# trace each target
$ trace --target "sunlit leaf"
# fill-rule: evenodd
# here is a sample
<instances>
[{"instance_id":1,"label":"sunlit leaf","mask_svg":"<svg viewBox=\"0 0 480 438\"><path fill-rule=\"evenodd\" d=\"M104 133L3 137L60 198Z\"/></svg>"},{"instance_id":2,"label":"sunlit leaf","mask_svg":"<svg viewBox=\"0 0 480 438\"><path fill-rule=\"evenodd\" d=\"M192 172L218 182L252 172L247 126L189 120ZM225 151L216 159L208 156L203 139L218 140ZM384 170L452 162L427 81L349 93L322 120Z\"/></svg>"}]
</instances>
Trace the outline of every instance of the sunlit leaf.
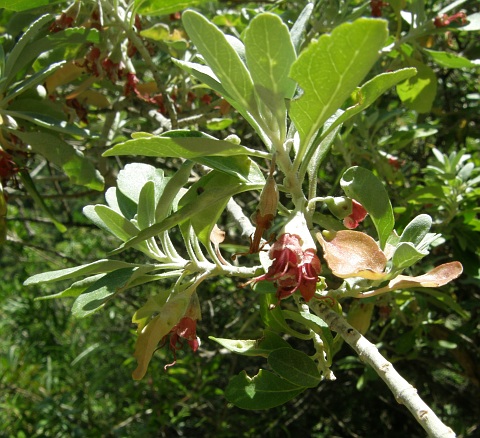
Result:
<instances>
[{"instance_id":1,"label":"sunlit leaf","mask_svg":"<svg viewBox=\"0 0 480 438\"><path fill-rule=\"evenodd\" d=\"M437 78L434 71L429 67L421 62L414 59L409 58L406 64L410 67L415 67L418 74L397 85L396 89L399 96L403 103L409 108L421 113L426 113L431 110L437 91Z\"/></svg>"},{"instance_id":2,"label":"sunlit leaf","mask_svg":"<svg viewBox=\"0 0 480 438\"><path fill-rule=\"evenodd\" d=\"M34 275L25 280L24 285L29 285L41 283L48 283L73 278L80 276L93 274L104 273L124 268L138 267L138 265L121 261L104 259L102 259L91 263L70 268L47 272Z\"/></svg>"},{"instance_id":3,"label":"sunlit leaf","mask_svg":"<svg viewBox=\"0 0 480 438\"><path fill-rule=\"evenodd\" d=\"M136 12L142 15L151 16L157 16L170 14L181 11L187 8L197 6L205 2L207 0L135 0L135 4L138 6Z\"/></svg>"},{"instance_id":4,"label":"sunlit leaf","mask_svg":"<svg viewBox=\"0 0 480 438\"><path fill-rule=\"evenodd\" d=\"M395 290L406 289L416 287L425 287L429 288L442 286L457 278L462 274L463 270L462 264L456 261L440 265L423 275L414 277L412 276L399 275L388 283L388 285L375 291L375 294L383 293L388 291Z\"/></svg>"},{"instance_id":5,"label":"sunlit leaf","mask_svg":"<svg viewBox=\"0 0 480 438\"><path fill-rule=\"evenodd\" d=\"M133 371L132 376L135 380L139 380L143 378L147 370L150 361L162 338L168 334L184 315L190 302L191 295L195 291L190 288L183 291L176 293L159 311L158 315L148 322L139 332L135 348L134 356L137 360L137 368Z\"/></svg>"},{"instance_id":6,"label":"sunlit leaf","mask_svg":"<svg viewBox=\"0 0 480 438\"><path fill-rule=\"evenodd\" d=\"M343 230L330 234L327 239L320 233L315 234L323 249L325 259L333 274L340 278L359 277L374 280L382 279L385 275L384 271L387 261L385 254L381 251L376 241L366 234L361 232L349 230Z\"/></svg>"},{"instance_id":7,"label":"sunlit leaf","mask_svg":"<svg viewBox=\"0 0 480 438\"><path fill-rule=\"evenodd\" d=\"M253 81L247 68L235 49L225 35L219 28L195 11L189 10L182 15L182 20L186 30L190 38L220 81L227 93L245 109L255 108Z\"/></svg>"},{"instance_id":8,"label":"sunlit leaf","mask_svg":"<svg viewBox=\"0 0 480 438\"><path fill-rule=\"evenodd\" d=\"M290 345L278 335L269 330L265 330L264 337L257 340L242 340L218 338L210 336L209 339L213 340L234 353L247 356L260 356L267 357L273 351L279 349L291 349Z\"/></svg>"},{"instance_id":9,"label":"sunlit leaf","mask_svg":"<svg viewBox=\"0 0 480 438\"><path fill-rule=\"evenodd\" d=\"M291 77L296 80L303 91L299 98L291 102L290 115L300 135L301 141L300 158L324 123L346 100L374 65L385 42L388 34L385 21L372 19L361 18L351 23L345 23L335 28L330 35L322 35L317 41L313 41L299 56L293 65L291 71Z\"/></svg>"},{"instance_id":10,"label":"sunlit leaf","mask_svg":"<svg viewBox=\"0 0 480 438\"><path fill-rule=\"evenodd\" d=\"M366 210L370 216L376 228L380 243L380 247L384 248L387 240L394 227L394 220L393 211L386 189L378 178L370 171L361 167L355 166L348 169L343 175L340 184L346 195L353 199L357 200Z\"/></svg>"}]
</instances>

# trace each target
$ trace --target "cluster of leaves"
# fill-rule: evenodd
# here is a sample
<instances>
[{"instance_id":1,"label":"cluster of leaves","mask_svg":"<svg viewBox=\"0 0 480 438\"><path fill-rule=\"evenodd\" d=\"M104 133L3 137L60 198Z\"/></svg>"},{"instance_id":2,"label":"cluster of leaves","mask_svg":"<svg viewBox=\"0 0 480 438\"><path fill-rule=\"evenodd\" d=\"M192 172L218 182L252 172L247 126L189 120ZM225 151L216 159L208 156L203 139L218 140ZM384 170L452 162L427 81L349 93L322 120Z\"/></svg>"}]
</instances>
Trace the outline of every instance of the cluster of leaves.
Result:
<instances>
[{"instance_id":1,"label":"cluster of leaves","mask_svg":"<svg viewBox=\"0 0 480 438\"><path fill-rule=\"evenodd\" d=\"M47 34L52 18L45 15L28 28L17 44L7 46L5 65L21 56L28 60L14 74L5 67L2 148L15 157L22 148L28 150L28 164L33 163L32 152L61 167L73 182L98 190L103 188L102 176L72 142L81 143L100 169L108 156L146 156L150 164L128 164L117 174L116 187L106 191L107 205L86 206L83 213L95 224L123 242L119 250L136 249L131 262L108 259L30 277L28 284L45 283L85 276L61 292L54 291L49 297L74 297L73 314L83 317L143 286L134 320L138 327L136 378L142 378L156 348L196 302L197 291L202 295L206 279L225 275L250 278L269 265L261 256L262 267L226 263L212 234L216 223L226 220L223 213L231 198L247 199L242 193L261 190L265 182L259 158L275 159L283 176L281 215L274 226L278 229L301 212L307 226L330 230L334 234L318 235L327 264L327 287L320 281L316 294L341 300L353 324L365 332L373 321L372 335L384 339L388 330L403 333L402 342L388 344L396 356L418 355L418 343L437 335L437 352L460 347L449 336L461 326L463 335L472 340L471 323L452 323L452 312L465 320L476 307L461 308L450 291L436 289L459 273L458 264L420 276L429 266L415 267L441 233L447 241L446 249L434 248L434 265L453 259L449 251L473 270L469 281L479 281L474 262L478 248L478 158L475 141L466 135L465 151L433 152L437 162L425 168L422 183L411 194L402 186L408 175L395 167L407 157L422 169L430 151L422 141L439 135L438 122L425 116L435 106L437 74L432 62L445 68L475 69L477 64L450 51L431 50L432 41L448 29L437 28L430 13L447 14L451 8L433 12L417 1L407 12L400 2L392 2L388 18L397 30L388 40L385 20L359 19L343 25L366 12L366 8L342 9L342 14L317 16L324 4L304 9L289 30L277 13L293 14L273 8L269 14L250 9L242 15L232 10L215 18L216 24L234 26L242 35L241 40L225 34L204 16L192 11L184 13L182 23L201 57L197 56L177 21L155 25L131 35L134 12L122 21L106 5L102 27L86 25ZM260 370L253 379L243 372L229 382L226 397L238 406L251 409L269 408L291 399L325 378L341 345L319 317L286 304L276 308L275 288L258 282L256 291L265 332L259 326L248 341L216 339L221 345L237 353L267 358L269 370ZM380 242L359 231L344 231L340 221L350 210L339 210L337 200L362 202L369 215L365 230ZM68 100L89 91L81 100L88 112L89 129L76 111L77 126L68 124L62 98L50 103L41 93L45 83ZM208 86L192 97L193 83L182 73L164 74L167 86L160 84L152 62L152 50L159 52L158 61L172 60L174 64ZM183 125L178 114L187 106L206 129L219 129L224 141L198 130L169 130ZM156 14L175 12L179 2L159 7L134 3L134 11L154 22ZM278 335L285 333L293 339L322 340L312 357L293 347ZM48 215L54 217L27 172L22 171L21 182ZM224 112L230 105L252 128L233 118L217 120L209 110ZM479 14L471 14L464 30L454 22L447 32L475 31ZM112 51L122 39L146 50L129 56L127 43L119 54ZM394 86L408 110L393 99L379 98ZM142 88L137 79L142 68L155 79ZM253 130L264 146L242 146ZM100 157L91 147L110 145L117 135L116 144ZM56 74L74 71L76 76L61 81ZM436 234L428 233L433 221L423 213L425 206L433 218ZM347 265L353 253L361 253L360 262ZM311 41L319 29L333 32ZM215 110L203 96L213 96L218 105ZM160 289L150 292L149 283L160 281ZM159 136L140 131L155 131L155 123L161 125ZM50 114L35 110L48 102ZM383 292L406 288L410 290L387 295ZM109 179L113 164L108 164L104 176ZM387 194L380 180L393 185ZM178 170L171 172L168 163L178 164ZM198 175L193 184L190 178L193 168ZM273 399L266 389L278 388ZM467 370L468 358L457 364ZM37 46L26 44L35 39L43 42ZM80 15L96 17L82 8ZM134 130L130 141L123 135ZM13 138L22 140L14 149ZM298 85L304 94L296 95ZM54 152L46 146L57 145Z\"/></svg>"}]
</instances>

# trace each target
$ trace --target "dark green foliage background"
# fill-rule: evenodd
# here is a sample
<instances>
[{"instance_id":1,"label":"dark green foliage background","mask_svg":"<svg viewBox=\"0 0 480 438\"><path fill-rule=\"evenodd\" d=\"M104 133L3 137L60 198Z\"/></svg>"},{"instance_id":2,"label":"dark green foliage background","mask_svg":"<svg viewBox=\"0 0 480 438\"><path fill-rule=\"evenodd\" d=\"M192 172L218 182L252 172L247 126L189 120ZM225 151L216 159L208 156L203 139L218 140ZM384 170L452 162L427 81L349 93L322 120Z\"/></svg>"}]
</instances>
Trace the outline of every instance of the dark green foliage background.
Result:
<instances>
[{"instance_id":1,"label":"dark green foliage background","mask_svg":"<svg viewBox=\"0 0 480 438\"><path fill-rule=\"evenodd\" d=\"M228 404L222 394L230 377L244 369L254 374L265 362L226 353L207 336L254 339L260 336L262 327L254 292L225 277L203 284L201 292L203 318L197 330L203 344L196 355L180 351L177 365L165 372L162 367L173 359L165 349L157 352L143 381L133 381L135 328L130 317L156 288L152 284L131 290L88 319L78 320L70 315L71 300L34 301L38 297L59 292L60 287L25 288L21 283L33 274L100 259L119 243L89 223L80 212L84 205L103 202L103 195L76 187L59 177L61 170L53 166L42 171L41 176L58 178L56 183L38 182L41 192L56 218L69 227L67 233L59 233L42 215L19 185L8 201L7 221L10 239L0 247L0 437L134 437L138 436L173 437L292 437L302 434L309 437L422 437L425 433L404 408L398 405L382 381L344 346L335 358L333 368L337 381L322 383L283 406L266 411L246 412ZM425 171L427 165L436 164L432 152L433 146L447 155L465 149L478 177L480 169L480 123L478 111L478 69L449 69L430 63L438 78L438 92L431 112L419 115L403 107L393 89L369 109L345 126L320 174L318 183L325 194L334 195L338 192L338 178L352 163L372 169L386 182L398 223L402 227L416 214L429 213L434 220L434 232L442 233L446 242L434 250L428 260L432 265L459 259L466 269L462 278L441 289L456 300L468 319L423 292L406 292L403 308L401 299L384 298L390 314L382 314L382 306L376 306L373 325L367 334L432 408L461 437L475 437L480 433L479 313L480 287L480 223L478 219L479 189L471 186L452 211L446 207L454 177ZM231 19L240 32L246 24L245 17L263 7L295 17L305 2L278 2L277 6L259 3L205 2L204 13L215 18L220 25ZM437 50L455 50L471 60L480 58L477 32L455 32L451 48L442 36L436 36ZM321 1L316 9L314 22L317 31L329 31L340 19L347 2ZM152 131L154 125L147 115L148 104L140 103L125 109L126 126L119 136L138 130ZM250 147L256 147L250 128L232 111L233 125L213 134L221 138L233 132L247 140ZM112 177L125 162L99 160L99 148L88 153L105 172L106 188L113 184ZM163 74L175 83L177 93L184 98L192 85L168 62ZM38 14L36 10L17 15L3 9L0 21L6 31L12 19L26 24ZM97 129L104 116L101 111L89 113L90 129ZM384 150L397 158L400 168L394 168L378 150ZM178 163L143 160L170 170ZM247 194L241 201L252 212L254 203ZM413 135L423 129L437 129L431 136ZM44 159L32 157L27 164L31 170ZM165 61L168 49L160 45L158 59ZM163 21L180 28L165 17L151 17L150 22ZM425 9L434 16L434 2L425 2ZM224 216L222 226L227 230L235 226ZM125 257L133 262L138 254L126 251ZM246 244L232 234L230 244ZM206 119L212 118L211 107L204 110ZM112 95L121 91L109 84ZM390 9L385 9L386 18L392 18ZM470 4L469 13L479 12ZM206 131L205 121L198 122ZM61 4L53 12L60 13Z\"/></svg>"}]
</instances>

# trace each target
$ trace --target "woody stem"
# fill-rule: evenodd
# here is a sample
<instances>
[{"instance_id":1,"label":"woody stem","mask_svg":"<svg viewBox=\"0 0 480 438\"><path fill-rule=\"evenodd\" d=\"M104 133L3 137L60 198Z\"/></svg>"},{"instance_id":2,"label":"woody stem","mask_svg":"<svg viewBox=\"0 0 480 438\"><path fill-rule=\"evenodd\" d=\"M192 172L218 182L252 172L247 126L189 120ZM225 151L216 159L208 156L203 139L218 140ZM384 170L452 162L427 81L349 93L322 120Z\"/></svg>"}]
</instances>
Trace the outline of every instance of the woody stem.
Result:
<instances>
[{"instance_id":1,"label":"woody stem","mask_svg":"<svg viewBox=\"0 0 480 438\"><path fill-rule=\"evenodd\" d=\"M383 357L375 345L371 343L347 322L343 316L338 314L324 304L316 300L312 300L308 305L314 313L325 321L332 330L340 334L345 341L355 350L361 360L370 365L388 386L398 403L405 405L412 414L416 420L424 429L428 434L429 437L440 438L452 438L456 436L452 429L445 425L422 399L418 394L416 389L409 383L396 371L391 363Z\"/></svg>"}]
</instances>

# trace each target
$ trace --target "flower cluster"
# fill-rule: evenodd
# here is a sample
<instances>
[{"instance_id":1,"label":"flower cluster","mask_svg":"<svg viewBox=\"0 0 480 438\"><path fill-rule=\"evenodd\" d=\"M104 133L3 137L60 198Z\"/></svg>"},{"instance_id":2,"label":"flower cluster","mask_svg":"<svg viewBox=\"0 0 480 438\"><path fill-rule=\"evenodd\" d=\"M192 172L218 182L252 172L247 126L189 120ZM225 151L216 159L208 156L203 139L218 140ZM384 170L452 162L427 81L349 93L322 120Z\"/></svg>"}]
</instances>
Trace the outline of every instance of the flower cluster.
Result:
<instances>
[{"instance_id":1,"label":"flower cluster","mask_svg":"<svg viewBox=\"0 0 480 438\"><path fill-rule=\"evenodd\" d=\"M277 241L272 246L269 252L269 257L273 262L266 273L252 280L256 282L263 280L273 282L277 288L277 295L278 299L283 299L288 297L298 290L307 302L314 296L321 269L320 261L316 254L315 249L311 248L303 250L301 244L301 238L294 234L286 233L281 235Z\"/></svg>"}]
</instances>

